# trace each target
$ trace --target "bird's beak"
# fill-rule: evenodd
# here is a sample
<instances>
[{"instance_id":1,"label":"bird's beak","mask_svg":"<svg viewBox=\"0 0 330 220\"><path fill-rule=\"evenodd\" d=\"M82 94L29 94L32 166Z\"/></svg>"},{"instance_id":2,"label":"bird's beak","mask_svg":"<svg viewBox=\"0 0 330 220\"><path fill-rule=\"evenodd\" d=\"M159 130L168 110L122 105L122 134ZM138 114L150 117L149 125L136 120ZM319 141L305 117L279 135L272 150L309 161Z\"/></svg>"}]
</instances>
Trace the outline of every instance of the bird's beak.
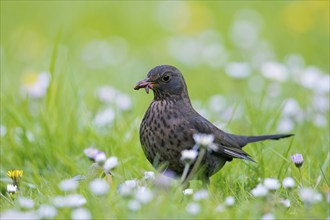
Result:
<instances>
[{"instance_id":1,"label":"bird's beak","mask_svg":"<svg viewBox=\"0 0 330 220\"><path fill-rule=\"evenodd\" d=\"M149 89L153 89L153 87L155 83L149 80L151 79L147 78L145 79L140 81L136 83L135 87L134 88L135 90L139 90L141 88L145 88L146 93L149 93Z\"/></svg>"}]
</instances>

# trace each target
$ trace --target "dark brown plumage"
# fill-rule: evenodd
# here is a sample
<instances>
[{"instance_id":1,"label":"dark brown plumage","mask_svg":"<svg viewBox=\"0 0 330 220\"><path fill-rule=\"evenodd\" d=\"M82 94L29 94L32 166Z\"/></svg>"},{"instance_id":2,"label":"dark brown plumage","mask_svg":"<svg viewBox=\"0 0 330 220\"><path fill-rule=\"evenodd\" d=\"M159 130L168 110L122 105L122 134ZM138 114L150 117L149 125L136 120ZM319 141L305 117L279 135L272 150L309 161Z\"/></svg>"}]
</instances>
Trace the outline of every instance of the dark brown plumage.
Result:
<instances>
[{"instance_id":1,"label":"dark brown plumage","mask_svg":"<svg viewBox=\"0 0 330 220\"><path fill-rule=\"evenodd\" d=\"M180 159L182 150L190 149L196 144L192 136L197 133L214 135L214 142L217 147L217 151L207 151L202 163L204 167L203 172L205 178L207 179L221 169L227 161L231 161L234 157L253 161L247 153L241 149L248 143L270 139L275 140L291 136L291 134L282 134L258 136L241 136L227 133L219 129L193 109L189 97L185 81L180 71L175 67L167 65L162 65L154 68L148 73L147 78L137 83L134 89L146 88L147 94L151 88L154 93L154 98L145 114L140 127L140 139L143 150L148 160L152 163L155 168L162 164L168 169L180 176L184 169L184 165Z\"/></svg>"}]
</instances>

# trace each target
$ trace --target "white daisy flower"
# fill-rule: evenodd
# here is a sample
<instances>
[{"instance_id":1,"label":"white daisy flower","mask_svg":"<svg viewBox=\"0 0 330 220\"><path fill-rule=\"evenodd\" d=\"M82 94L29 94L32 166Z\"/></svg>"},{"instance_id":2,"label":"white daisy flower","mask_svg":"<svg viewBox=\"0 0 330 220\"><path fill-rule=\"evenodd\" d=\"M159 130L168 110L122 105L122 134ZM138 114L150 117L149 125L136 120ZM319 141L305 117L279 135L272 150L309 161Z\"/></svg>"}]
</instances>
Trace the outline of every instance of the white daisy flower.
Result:
<instances>
[{"instance_id":1,"label":"white daisy flower","mask_svg":"<svg viewBox=\"0 0 330 220\"><path fill-rule=\"evenodd\" d=\"M7 132L7 128L3 125L0 125L0 137L4 137L5 136Z\"/></svg>"},{"instance_id":2,"label":"white daisy flower","mask_svg":"<svg viewBox=\"0 0 330 220\"><path fill-rule=\"evenodd\" d=\"M198 201L207 199L209 196L208 191L203 189L201 190L200 190L194 193L193 198L195 201Z\"/></svg>"},{"instance_id":3,"label":"white daisy flower","mask_svg":"<svg viewBox=\"0 0 330 220\"><path fill-rule=\"evenodd\" d=\"M37 213L34 211L19 211L15 209L10 209L3 212L1 212L1 219L11 219L20 220L35 219L39 219Z\"/></svg>"},{"instance_id":4,"label":"white daisy flower","mask_svg":"<svg viewBox=\"0 0 330 220\"><path fill-rule=\"evenodd\" d=\"M214 139L214 136L211 134L194 134L193 137L195 141L196 144L202 147L206 147L208 149L213 150L217 150L217 146L213 143Z\"/></svg>"},{"instance_id":5,"label":"white daisy flower","mask_svg":"<svg viewBox=\"0 0 330 220\"><path fill-rule=\"evenodd\" d=\"M197 215L200 211L201 208L199 204L198 203L190 202L192 203L188 203L186 207L186 211L190 214L193 215Z\"/></svg>"},{"instance_id":6,"label":"white daisy flower","mask_svg":"<svg viewBox=\"0 0 330 220\"><path fill-rule=\"evenodd\" d=\"M280 63L274 62L266 62L262 65L261 70L261 72L263 76L267 78L272 80L276 80L281 82L287 80L289 76L288 70L287 70L286 66Z\"/></svg>"},{"instance_id":7,"label":"white daisy flower","mask_svg":"<svg viewBox=\"0 0 330 220\"><path fill-rule=\"evenodd\" d=\"M103 168L107 171L109 171L114 168L118 165L118 161L117 157L111 156L113 157L108 158L105 162Z\"/></svg>"},{"instance_id":8,"label":"white daisy flower","mask_svg":"<svg viewBox=\"0 0 330 220\"><path fill-rule=\"evenodd\" d=\"M63 196L57 196L53 199L53 203L55 206L60 208L65 207L69 207L73 208L75 207L79 207L85 204L86 202L86 200L82 195L78 194L69 194L71 195Z\"/></svg>"},{"instance_id":9,"label":"white daisy flower","mask_svg":"<svg viewBox=\"0 0 330 220\"><path fill-rule=\"evenodd\" d=\"M20 197L18 198L18 202L20 206L20 207L28 209L32 209L33 208L35 204L33 200L25 197Z\"/></svg>"},{"instance_id":10,"label":"white daisy flower","mask_svg":"<svg viewBox=\"0 0 330 220\"><path fill-rule=\"evenodd\" d=\"M149 180L154 180L155 178L155 173L151 171L147 171L145 172L144 173L144 178L142 179Z\"/></svg>"},{"instance_id":11,"label":"white daisy flower","mask_svg":"<svg viewBox=\"0 0 330 220\"><path fill-rule=\"evenodd\" d=\"M7 186L7 192L9 193L13 193L13 194L17 192L17 185L9 184Z\"/></svg>"},{"instance_id":12,"label":"white daisy flower","mask_svg":"<svg viewBox=\"0 0 330 220\"><path fill-rule=\"evenodd\" d=\"M44 97L46 93L50 83L50 78L51 80L50 74L47 72L41 72L40 74L34 73L29 73L24 76L23 75L22 90L23 92L32 98L38 99Z\"/></svg>"},{"instance_id":13,"label":"white daisy flower","mask_svg":"<svg viewBox=\"0 0 330 220\"><path fill-rule=\"evenodd\" d=\"M118 93L118 91L112 87L108 86L100 86L96 91L96 96L100 101L105 103L109 103L114 101L116 96Z\"/></svg>"},{"instance_id":14,"label":"white daisy flower","mask_svg":"<svg viewBox=\"0 0 330 220\"><path fill-rule=\"evenodd\" d=\"M130 200L127 205L128 206L128 210L129 209L132 211L137 211L141 209L141 203L139 201L135 200Z\"/></svg>"},{"instance_id":15,"label":"white daisy flower","mask_svg":"<svg viewBox=\"0 0 330 220\"><path fill-rule=\"evenodd\" d=\"M295 187L295 182L293 178L291 177L287 177L283 179L282 184L284 188L291 188Z\"/></svg>"},{"instance_id":16,"label":"white daisy flower","mask_svg":"<svg viewBox=\"0 0 330 220\"><path fill-rule=\"evenodd\" d=\"M76 180L72 179L67 179L62 181L61 181L59 185L59 187L62 191L67 192L65 191L70 191L75 190L78 186L79 184Z\"/></svg>"},{"instance_id":17,"label":"white daisy flower","mask_svg":"<svg viewBox=\"0 0 330 220\"><path fill-rule=\"evenodd\" d=\"M225 206L223 204L219 204L215 209L216 212L223 212L225 210Z\"/></svg>"},{"instance_id":18,"label":"white daisy flower","mask_svg":"<svg viewBox=\"0 0 330 220\"><path fill-rule=\"evenodd\" d=\"M95 156L94 158L95 162L100 163L98 164L103 164L105 162L106 158L106 154L103 152L98 152Z\"/></svg>"},{"instance_id":19,"label":"white daisy flower","mask_svg":"<svg viewBox=\"0 0 330 220\"><path fill-rule=\"evenodd\" d=\"M98 196L103 195L107 193L109 189L109 185L107 181L102 179L95 179L91 181L89 185L89 188L92 193Z\"/></svg>"},{"instance_id":20,"label":"white daisy flower","mask_svg":"<svg viewBox=\"0 0 330 220\"><path fill-rule=\"evenodd\" d=\"M124 111L128 110L132 108L132 101L130 97L126 94L119 94L116 96L115 103L119 109Z\"/></svg>"},{"instance_id":21,"label":"white daisy flower","mask_svg":"<svg viewBox=\"0 0 330 220\"><path fill-rule=\"evenodd\" d=\"M225 200L225 204L228 206L233 206L235 203L235 198L232 196L228 196Z\"/></svg>"},{"instance_id":22,"label":"white daisy flower","mask_svg":"<svg viewBox=\"0 0 330 220\"><path fill-rule=\"evenodd\" d=\"M275 220L276 219L274 215L275 214L269 213L265 214L264 217L263 215L261 219L264 220Z\"/></svg>"},{"instance_id":23,"label":"white daisy flower","mask_svg":"<svg viewBox=\"0 0 330 220\"><path fill-rule=\"evenodd\" d=\"M322 195L314 190L313 188L307 188L303 187L305 188L301 188L299 192L300 199L305 203L308 204L313 204L322 201Z\"/></svg>"},{"instance_id":24,"label":"white daisy flower","mask_svg":"<svg viewBox=\"0 0 330 220\"><path fill-rule=\"evenodd\" d=\"M94 161L95 161L95 157L99 152L99 150L93 147L89 147L89 148L84 149L84 154L90 159Z\"/></svg>"},{"instance_id":25,"label":"white daisy flower","mask_svg":"<svg viewBox=\"0 0 330 220\"><path fill-rule=\"evenodd\" d=\"M268 189L264 186L262 184L258 184L251 192L253 196L258 197L265 197L268 193Z\"/></svg>"},{"instance_id":26,"label":"white daisy flower","mask_svg":"<svg viewBox=\"0 0 330 220\"><path fill-rule=\"evenodd\" d=\"M289 199L281 199L280 202L284 207L289 208L291 205L291 203Z\"/></svg>"},{"instance_id":27,"label":"white daisy flower","mask_svg":"<svg viewBox=\"0 0 330 220\"><path fill-rule=\"evenodd\" d=\"M138 181L134 179L132 180L127 180L123 183L119 185L118 190L119 194L121 194L123 196L127 196L132 194L135 188L137 188L138 184Z\"/></svg>"},{"instance_id":28,"label":"white daisy flower","mask_svg":"<svg viewBox=\"0 0 330 220\"><path fill-rule=\"evenodd\" d=\"M182 151L181 152L181 160L185 163L191 164L196 158L198 156L198 152L195 150L184 150Z\"/></svg>"},{"instance_id":29,"label":"white daisy flower","mask_svg":"<svg viewBox=\"0 0 330 220\"><path fill-rule=\"evenodd\" d=\"M71 219L74 220L87 220L92 219L92 217L90 211L84 208L76 208L78 209L74 209L71 214Z\"/></svg>"},{"instance_id":30,"label":"white daisy flower","mask_svg":"<svg viewBox=\"0 0 330 220\"><path fill-rule=\"evenodd\" d=\"M148 203L152 200L154 196L152 191L149 189L145 187L138 187L137 191L135 193L135 199L140 202L144 204Z\"/></svg>"},{"instance_id":31,"label":"white daisy flower","mask_svg":"<svg viewBox=\"0 0 330 220\"><path fill-rule=\"evenodd\" d=\"M183 194L186 195L192 195L193 193L193 189L188 188L188 189L183 190Z\"/></svg>"},{"instance_id":32,"label":"white daisy flower","mask_svg":"<svg viewBox=\"0 0 330 220\"><path fill-rule=\"evenodd\" d=\"M109 107L109 108L106 109L100 112L98 112L93 121L94 123L97 127L101 127L105 126L110 125L112 124L115 118L115 113L113 109Z\"/></svg>"},{"instance_id":33,"label":"white daisy flower","mask_svg":"<svg viewBox=\"0 0 330 220\"><path fill-rule=\"evenodd\" d=\"M277 179L273 178L266 178L264 181L264 185L267 189L272 190L277 190L280 186L281 185Z\"/></svg>"},{"instance_id":34,"label":"white daisy flower","mask_svg":"<svg viewBox=\"0 0 330 220\"><path fill-rule=\"evenodd\" d=\"M236 78L246 78L250 75L252 70L250 65L248 63L244 62L232 62L234 63L229 63L225 68L225 73L231 77Z\"/></svg>"},{"instance_id":35,"label":"white daisy flower","mask_svg":"<svg viewBox=\"0 0 330 220\"><path fill-rule=\"evenodd\" d=\"M43 204L39 207L38 212L38 216L42 219L54 219L57 214L57 210L54 206Z\"/></svg>"}]
</instances>

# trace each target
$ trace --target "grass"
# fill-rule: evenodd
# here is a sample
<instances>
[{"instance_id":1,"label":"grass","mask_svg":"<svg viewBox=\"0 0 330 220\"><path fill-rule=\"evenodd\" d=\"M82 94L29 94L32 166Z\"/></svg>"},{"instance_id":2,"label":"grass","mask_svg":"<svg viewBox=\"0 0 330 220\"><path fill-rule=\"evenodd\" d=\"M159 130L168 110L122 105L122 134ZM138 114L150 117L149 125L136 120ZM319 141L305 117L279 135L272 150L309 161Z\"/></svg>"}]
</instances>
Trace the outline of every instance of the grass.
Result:
<instances>
[{"instance_id":1,"label":"grass","mask_svg":"<svg viewBox=\"0 0 330 220\"><path fill-rule=\"evenodd\" d=\"M260 72L260 68L250 59L256 50L240 48L230 41L230 32L238 12L249 7L262 18L263 28L259 37L269 43L278 63L289 66L284 59L288 54L297 53L304 59L303 70L315 65L324 75L329 74L329 31L325 17L329 16L329 3L318 1L313 4L309 2L274 3L245 2L241 5L221 2L189 2L182 5L192 14L200 16L200 22L196 23L194 15L185 27L178 21L165 28L157 14L166 16L159 11L160 3L147 2L65 3L17 2L1 1L1 124L6 131L1 134L1 215L9 210L38 210L41 204L52 204L55 196L71 194L60 190L59 184L62 180L75 177L79 179L79 187L72 192L83 195L87 202L82 206L89 211L93 219L129 218L134 219L161 218L258 219L270 212L278 219L324 219L329 217L329 204L326 198L329 194L329 108L323 110L312 101L316 97L323 97L328 103L329 93L318 94L315 90L319 84L310 89L297 82L291 72L288 80L278 81L264 77ZM289 98L296 100L301 109L288 116L293 123L291 131L296 135L289 139L250 144L244 148L258 163L235 160L229 163L219 172L211 178L211 183L207 189L209 198L195 202L192 196L183 195L182 189L177 182L165 189L153 185L152 181L140 182L153 192L153 199L134 212L128 206L135 196L125 197L118 192L118 187L127 180L143 179L145 171L155 171L144 156L140 145L138 132L140 122L152 96L133 90L133 84L144 77L149 69L160 63L169 63L179 67L185 77L195 107L223 129L238 134L255 135L279 132L278 125L285 115L284 109ZM213 68L204 61L198 64L170 55L167 41L177 36L197 37L199 33L209 29L216 30L223 35L222 40L228 54L227 63L241 61L253 66L251 74L246 78L238 79L226 74L225 66ZM120 164L112 171L114 175L109 192L102 196L95 196L90 190L89 185L92 180L91 162L83 153L84 149L93 145L108 156L116 156ZM314 204L305 204L299 195L300 187L289 190L281 187L264 198L254 197L250 191L266 178L277 178L280 182L287 176L292 176L297 184L312 188L322 195L322 200ZM45 70L51 74L49 87L43 97L38 99L21 94L21 88L27 83L24 77L30 74L35 75ZM132 104L128 110L122 110L114 104L101 102L95 97L96 90L103 85L110 85L131 98ZM87 43L97 39L107 43L115 42L115 56L108 54L114 60L101 62L103 57L94 56L99 59L91 61L82 57ZM11 181L7 176L7 170L24 169L20 192L11 197L5 189ZM114 121L105 127L95 125L94 119L97 114L110 106L115 113ZM310 26L296 30L291 25L303 25L288 15L288 10L298 17L305 12L315 15ZM226 102L224 108L214 112L208 101L215 94L224 95ZM303 154L305 161L301 169L303 182L297 169L289 157L295 153ZM19 203L19 195L31 199L35 202L33 209L23 209ZM71 217L73 208L59 208L55 218L62 219ZM193 214L185 208L192 203L200 205L200 211ZM196 192L203 188L200 182L192 180L190 187ZM235 205L229 206L224 204L229 195L235 198ZM279 199L289 199L291 203L289 209L279 203ZM111 36L120 36L127 43L122 44ZM315 117L321 117L325 123L317 125ZM223 205L225 210L220 211L219 205ZM86 54L92 54L94 50L88 50ZM274 95L277 87L280 91ZM98 62L100 66L92 66Z\"/></svg>"}]
</instances>

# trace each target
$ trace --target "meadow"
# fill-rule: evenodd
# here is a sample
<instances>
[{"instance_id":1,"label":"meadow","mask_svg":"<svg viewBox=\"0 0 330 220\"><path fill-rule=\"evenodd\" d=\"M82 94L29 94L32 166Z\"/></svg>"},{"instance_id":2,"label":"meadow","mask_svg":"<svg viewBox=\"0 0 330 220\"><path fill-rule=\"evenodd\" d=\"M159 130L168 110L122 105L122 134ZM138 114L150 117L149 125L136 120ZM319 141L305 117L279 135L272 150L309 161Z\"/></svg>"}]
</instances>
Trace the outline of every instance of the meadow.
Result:
<instances>
[{"instance_id":1,"label":"meadow","mask_svg":"<svg viewBox=\"0 0 330 220\"><path fill-rule=\"evenodd\" d=\"M271 1L267 2L249 1L47 1L1 1L1 116L0 139L1 143L0 196L1 219L231 219L330 219L329 116L330 59L329 52L329 1ZM182 189L180 181L163 177L145 158L139 142L139 124L154 95L133 90L135 83L144 78L150 69L159 64L170 64L179 68L184 75L194 108L220 128L228 132L245 135L256 135L278 133L294 133L294 138L250 144L244 148L257 163L236 159L211 178L211 184L205 189L200 181L192 180L188 189ZM291 157L296 154L302 155L303 161L295 162Z\"/></svg>"}]
</instances>

